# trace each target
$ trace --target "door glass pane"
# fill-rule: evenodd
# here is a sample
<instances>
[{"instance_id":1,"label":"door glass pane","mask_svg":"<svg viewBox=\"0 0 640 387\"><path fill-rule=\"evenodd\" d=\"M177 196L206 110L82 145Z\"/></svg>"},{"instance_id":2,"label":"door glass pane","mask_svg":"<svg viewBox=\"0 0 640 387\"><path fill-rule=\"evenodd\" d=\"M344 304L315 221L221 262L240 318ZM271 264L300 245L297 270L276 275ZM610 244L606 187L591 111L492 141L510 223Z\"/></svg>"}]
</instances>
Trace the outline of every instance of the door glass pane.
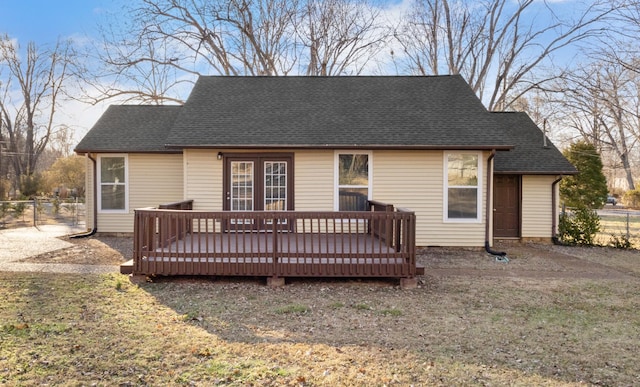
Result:
<instances>
[{"instance_id":1,"label":"door glass pane","mask_svg":"<svg viewBox=\"0 0 640 387\"><path fill-rule=\"evenodd\" d=\"M264 210L269 211L282 211L287 209L287 181L286 177L287 173L287 162L283 161L272 162L267 160L264 164Z\"/></svg>"},{"instance_id":2,"label":"door glass pane","mask_svg":"<svg viewBox=\"0 0 640 387\"><path fill-rule=\"evenodd\" d=\"M249 161L239 161L241 162L231 161L231 186L230 209L233 211L252 211L254 208L254 186L254 163Z\"/></svg>"}]
</instances>

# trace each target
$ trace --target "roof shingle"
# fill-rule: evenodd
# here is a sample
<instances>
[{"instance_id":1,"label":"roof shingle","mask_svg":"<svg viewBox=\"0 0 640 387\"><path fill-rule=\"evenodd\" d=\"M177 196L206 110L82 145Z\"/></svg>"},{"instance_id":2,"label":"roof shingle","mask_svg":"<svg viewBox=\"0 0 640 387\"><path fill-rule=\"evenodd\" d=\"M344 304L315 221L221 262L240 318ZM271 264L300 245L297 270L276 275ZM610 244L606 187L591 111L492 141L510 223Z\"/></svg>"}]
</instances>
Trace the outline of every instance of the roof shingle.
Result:
<instances>
[{"instance_id":1,"label":"roof shingle","mask_svg":"<svg viewBox=\"0 0 640 387\"><path fill-rule=\"evenodd\" d=\"M561 153L549 139L544 144L544 134L525 112L497 112L492 114L502 121L505 126L505 136L510 143L514 145L514 149L508 152L498 152L494 160L494 172L499 173L526 174L574 174L578 171Z\"/></svg>"},{"instance_id":2,"label":"roof shingle","mask_svg":"<svg viewBox=\"0 0 640 387\"><path fill-rule=\"evenodd\" d=\"M167 152L165 145L166 139L182 106L129 105L115 105L109 107L92 128L76 147L74 151L78 153L97 152L120 152L124 153L131 152Z\"/></svg>"},{"instance_id":3,"label":"roof shingle","mask_svg":"<svg viewBox=\"0 0 640 387\"><path fill-rule=\"evenodd\" d=\"M489 113L461 76L456 75L420 77L411 76L393 77L236 77L200 76L184 106L139 106L125 105L109 107L75 149L76 153L97 152L179 152L180 148L200 147L223 148L330 148L487 149L514 149L508 152L498 152L495 159L495 172L501 173L568 174L576 171L551 142L543 148L543 133L525 113Z\"/></svg>"},{"instance_id":4,"label":"roof shingle","mask_svg":"<svg viewBox=\"0 0 640 387\"><path fill-rule=\"evenodd\" d=\"M415 147L419 148L508 147L500 127L460 76L342 77L234 77L204 76L199 78L183 108L167 141L169 147L334 147Z\"/></svg>"}]
</instances>

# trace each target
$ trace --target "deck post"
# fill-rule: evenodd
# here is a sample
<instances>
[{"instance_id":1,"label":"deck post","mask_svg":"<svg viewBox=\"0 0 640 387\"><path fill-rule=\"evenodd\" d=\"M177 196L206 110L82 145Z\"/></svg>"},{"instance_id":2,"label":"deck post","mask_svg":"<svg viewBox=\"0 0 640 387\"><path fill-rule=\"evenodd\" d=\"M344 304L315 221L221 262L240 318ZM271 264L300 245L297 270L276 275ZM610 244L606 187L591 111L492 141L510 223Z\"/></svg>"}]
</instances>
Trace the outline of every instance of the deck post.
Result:
<instances>
[{"instance_id":1,"label":"deck post","mask_svg":"<svg viewBox=\"0 0 640 387\"><path fill-rule=\"evenodd\" d=\"M270 287L284 287L285 285L285 278L283 277L274 276L270 277L267 277L267 285Z\"/></svg>"},{"instance_id":2,"label":"deck post","mask_svg":"<svg viewBox=\"0 0 640 387\"><path fill-rule=\"evenodd\" d=\"M417 287L417 278L413 277L411 278L401 278L400 281L400 285L401 289L405 290L416 289Z\"/></svg>"},{"instance_id":3,"label":"deck post","mask_svg":"<svg viewBox=\"0 0 640 387\"><path fill-rule=\"evenodd\" d=\"M276 218L272 218L272 228L271 232L272 236L272 251L273 273L272 271L274 281L280 273L280 266L278 260L279 254L278 235L278 231L277 224L278 220ZM284 279L282 284L284 286Z\"/></svg>"},{"instance_id":4,"label":"deck post","mask_svg":"<svg viewBox=\"0 0 640 387\"><path fill-rule=\"evenodd\" d=\"M267 285L270 287L285 287L285 277L279 277L280 269L278 260L279 254L278 233L278 219L274 218L272 220L272 228L271 232L272 236L272 251L273 271L272 276L267 278Z\"/></svg>"}]
</instances>

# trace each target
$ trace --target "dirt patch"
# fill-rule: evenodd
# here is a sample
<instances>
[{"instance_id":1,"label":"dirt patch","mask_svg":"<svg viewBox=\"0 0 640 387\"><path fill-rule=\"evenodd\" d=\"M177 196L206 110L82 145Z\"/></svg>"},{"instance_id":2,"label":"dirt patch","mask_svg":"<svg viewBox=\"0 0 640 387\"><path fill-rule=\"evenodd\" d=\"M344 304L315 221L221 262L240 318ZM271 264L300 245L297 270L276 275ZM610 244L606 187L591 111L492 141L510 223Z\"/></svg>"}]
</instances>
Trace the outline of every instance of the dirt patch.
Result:
<instances>
[{"instance_id":1,"label":"dirt patch","mask_svg":"<svg viewBox=\"0 0 640 387\"><path fill-rule=\"evenodd\" d=\"M426 274L437 277L450 276L498 277L548 278L585 279L627 279L640 276L638 269L638 250L623 250L604 247L583 247L561 246L539 243L503 243L494 246L494 250L505 251L509 262L502 262L480 249L450 248L424 248L419 250L418 262L425 266Z\"/></svg>"},{"instance_id":2,"label":"dirt patch","mask_svg":"<svg viewBox=\"0 0 640 387\"><path fill-rule=\"evenodd\" d=\"M421 248L418 260L427 269L417 289L400 290L396 280L360 279L288 279L285 288L265 287L263 278L161 277L136 285L120 274L94 275L0 272L0 342L0 384L17 385L247 385L433 385L438 386L461 385L637 385L640 371L636 356L640 349L639 252L597 248L572 248L539 244L496 245L508 253L509 263L500 263L481 249ZM92 238L69 240L73 247L31 258L30 262L84 263L109 264L131 257L132 238Z\"/></svg>"},{"instance_id":3,"label":"dirt patch","mask_svg":"<svg viewBox=\"0 0 640 387\"><path fill-rule=\"evenodd\" d=\"M24 263L49 263L72 264L103 265L118 265L131 259L133 250L133 239L129 237L98 237L76 238L62 237L61 239L70 243L74 246L26 258L17 262Z\"/></svg>"},{"instance_id":4,"label":"dirt patch","mask_svg":"<svg viewBox=\"0 0 640 387\"><path fill-rule=\"evenodd\" d=\"M512 243L504 242L494 246L494 250L505 251L509 262L502 262L478 248L449 248L435 247L418 249L417 262L425 267L426 276L420 280L424 285L430 277L468 276L475 277L502 277L588 279L626 279L640 276L638 250L623 250L604 247L579 247L561 246L539 243ZM132 258L133 254L133 239L129 237L104 237L98 236L85 238L60 238L73 244L71 247L27 258L19 262L26 263L62 263L100 265L118 265Z\"/></svg>"}]
</instances>

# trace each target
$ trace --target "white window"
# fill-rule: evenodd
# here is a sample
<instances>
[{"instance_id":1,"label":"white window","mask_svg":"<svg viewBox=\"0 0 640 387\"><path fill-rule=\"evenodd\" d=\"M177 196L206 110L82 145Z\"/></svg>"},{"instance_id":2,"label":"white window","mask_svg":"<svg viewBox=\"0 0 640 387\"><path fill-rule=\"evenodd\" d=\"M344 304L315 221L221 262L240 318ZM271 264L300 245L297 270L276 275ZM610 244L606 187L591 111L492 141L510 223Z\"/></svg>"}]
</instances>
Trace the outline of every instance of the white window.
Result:
<instances>
[{"instance_id":1,"label":"white window","mask_svg":"<svg viewBox=\"0 0 640 387\"><path fill-rule=\"evenodd\" d=\"M336 178L335 209L339 211L364 211L368 210L368 200L370 199L371 177L371 155L367 152L338 152L336 155L336 170L335 174Z\"/></svg>"},{"instance_id":2,"label":"white window","mask_svg":"<svg viewBox=\"0 0 640 387\"><path fill-rule=\"evenodd\" d=\"M482 173L481 152L445 152L444 157L444 220L455 222L479 222L481 219L481 202L482 194L481 189L482 185L481 180Z\"/></svg>"},{"instance_id":3,"label":"white window","mask_svg":"<svg viewBox=\"0 0 640 387\"><path fill-rule=\"evenodd\" d=\"M118 212L116 213L128 212L128 164L126 155L111 155L107 156L99 156L97 168L99 210L102 212Z\"/></svg>"}]
</instances>

